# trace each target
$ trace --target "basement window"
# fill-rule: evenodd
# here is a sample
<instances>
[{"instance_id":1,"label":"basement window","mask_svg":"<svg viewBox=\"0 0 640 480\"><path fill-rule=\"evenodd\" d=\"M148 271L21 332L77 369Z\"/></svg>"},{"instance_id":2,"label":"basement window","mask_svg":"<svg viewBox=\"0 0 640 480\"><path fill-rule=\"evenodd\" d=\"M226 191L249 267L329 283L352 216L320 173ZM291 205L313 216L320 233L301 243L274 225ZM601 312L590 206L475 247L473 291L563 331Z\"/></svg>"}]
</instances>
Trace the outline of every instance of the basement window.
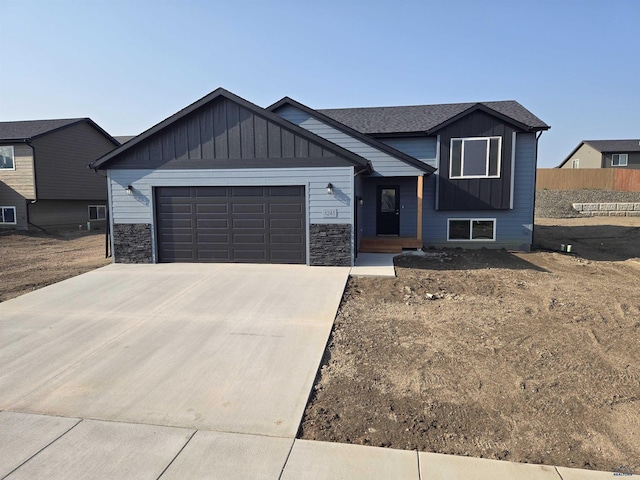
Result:
<instances>
[{"instance_id":1,"label":"basement window","mask_svg":"<svg viewBox=\"0 0 640 480\"><path fill-rule=\"evenodd\" d=\"M15 170L14 151L13 146L0 146L0 169Z\"/></svg>"},{"instance_id":2,"label":"basement window","mask_svg":"<svg viewBox=\"0 0 640 480\"><path fill-rule=\"evenodd\" d=\"M628 154L612 154L612 158L611 165L614 166L627 166L628 164Z\"/></svg>"},{"instance_id":3,"label":"basement window","mask_svg":"<svg viewBox=\"0 0 640 480\"><path fill-rule=\"evenodd\" d=\"M0 224L16 224L16 208L12 206L2 206L0 209Z\"/></svg>"},{"instance_id":4,"label":"basement window","mask_svg":"<svg viewBox=\"0 0 640 480\"><path fill-rule=\"evenodd\" d=\"M455 179L478 178L499 178L501 167L501 137L471 137L467 138L451 138L449 178Z\"/></svg>"},{"instance_id":5,"label":"basement window","mask_svg":"<svg viewBox=\"0 0 640 480\"><path fill-rule=\"evenodd\" d=\"M495 241L495 235L496 219L448 219L447 237L448 241Z\"/></svg>"},{"instance_id":6,"label":"basement window","mask_svg":"<svg viewBox=\"0 0 640 480\"><path fill-rule=\"evenodd\" d=\"M106 206L102 205L91 205L88 207L89 215L89 221L98 220L106 220Z\"/></svg>"}]
</instances>

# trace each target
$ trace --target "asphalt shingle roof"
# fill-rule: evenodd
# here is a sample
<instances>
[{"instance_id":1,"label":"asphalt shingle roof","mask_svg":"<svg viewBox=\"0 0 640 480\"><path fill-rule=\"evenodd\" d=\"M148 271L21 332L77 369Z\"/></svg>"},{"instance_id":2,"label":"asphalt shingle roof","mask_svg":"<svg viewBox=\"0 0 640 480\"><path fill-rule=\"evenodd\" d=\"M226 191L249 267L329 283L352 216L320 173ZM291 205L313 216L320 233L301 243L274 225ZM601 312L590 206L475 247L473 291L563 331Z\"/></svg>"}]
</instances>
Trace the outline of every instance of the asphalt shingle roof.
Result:
<instances>
[{"instance_id":1,"label":"asphalt shingle roof","mask_svg":"<svg viewBox=\"0 0 640 480\"><path fill-rule=\"evenodd\" d=\"M550 127L516 101L495 101L488 102L445 104L356 108L330 109L322 109L318 111L337 121L365 134L386 134L395 133L426 132L477 105L482 105L533 129L546 129Z\"/></svg>"},{"instance_id":2,"label":"asphalt shingle roof","mask_svg":"<svg viewBox=\"0 0 640 480\"><path fill-rule=\"evenodd\" d=\"M0 122L0 141L17 140L25 140L33 138L53 130L81 121L88 120L83 118L77 118L75 119L62 119L42 120L22 121Z\"/></svg>"},{"instance_id":3,"label":"asphalt shingle roof","mask_svg":"<svg viewBox=\"0 0 640 480\"><path fill-rule=\"evenodd\" d=\"M602 153L617 152L640 152L640 139L632 139L628 140L585 140L582 142L589 145Z\"/></svg>"}]
</instances>

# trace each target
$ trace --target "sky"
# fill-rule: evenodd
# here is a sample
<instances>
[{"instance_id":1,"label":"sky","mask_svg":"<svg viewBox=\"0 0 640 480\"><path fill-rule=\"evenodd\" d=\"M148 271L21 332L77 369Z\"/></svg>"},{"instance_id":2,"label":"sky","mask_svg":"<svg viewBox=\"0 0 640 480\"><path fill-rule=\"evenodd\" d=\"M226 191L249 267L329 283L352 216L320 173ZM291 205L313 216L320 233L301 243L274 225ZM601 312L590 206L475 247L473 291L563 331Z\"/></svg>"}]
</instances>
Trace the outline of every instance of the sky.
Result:
<instances>
[{"instance_id":1,"label":"sky","mask_svg":"<svg viewBox=\"0 0 640 480\"><path fill-rule=\"evenodd\" d=\"M584 139L640 139L640 1L636 0L508 0L394 0L323 0L317 3L300 0L0 0L0 57L4 71L0 78L0 121L89 117L112 135L137 135L220 86L264 108L287 95L312 108L329 108L516 100L552 127L540 137L538 167L555 167Z\"/></svg>"}]
</instances>

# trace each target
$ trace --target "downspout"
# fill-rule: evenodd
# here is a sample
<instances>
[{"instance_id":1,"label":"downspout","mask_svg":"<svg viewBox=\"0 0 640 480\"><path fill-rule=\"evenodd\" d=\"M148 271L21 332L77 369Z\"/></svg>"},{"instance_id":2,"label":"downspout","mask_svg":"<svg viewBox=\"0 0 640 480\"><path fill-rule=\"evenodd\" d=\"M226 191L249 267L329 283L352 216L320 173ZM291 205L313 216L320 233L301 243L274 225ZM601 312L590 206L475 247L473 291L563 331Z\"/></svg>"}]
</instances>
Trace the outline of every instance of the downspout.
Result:
<instances>
[{"instance_id":1,"label":"downspout","mask_svg":"<svg viewBox=\"0 0 640 480\"><path fill-rule=\"evenodd\" d=\"M32 150L33 174L34 199L27 202L26 205L26 216L27 226L31 225L42 232L47 233L45 229L35 224L30 221L30 205L37 203L38 199L37 190L37 185L36 162L36 150L34 145L28 139L24 139L24 143L26 143Z\"/></svg>"},{"instance_id":2,"label":"downspout","mask_svg":"<svg viewBox=\"0 0 640 480\"><path fill-rule=\"evenodd\" d=\"M544 131L545 130L540 130L535 137L536 139L535 149L536 157L536 165L534 171L534 183L533 187L534 191L533 202L532 221L531 226L532 224L532 247L534 242L535 230L535 217L536 201L537 191L536 187L537 183L537 171L538 165L537 167L538 155L538 147L539 139Z\"/></svg>"}]
</instances>

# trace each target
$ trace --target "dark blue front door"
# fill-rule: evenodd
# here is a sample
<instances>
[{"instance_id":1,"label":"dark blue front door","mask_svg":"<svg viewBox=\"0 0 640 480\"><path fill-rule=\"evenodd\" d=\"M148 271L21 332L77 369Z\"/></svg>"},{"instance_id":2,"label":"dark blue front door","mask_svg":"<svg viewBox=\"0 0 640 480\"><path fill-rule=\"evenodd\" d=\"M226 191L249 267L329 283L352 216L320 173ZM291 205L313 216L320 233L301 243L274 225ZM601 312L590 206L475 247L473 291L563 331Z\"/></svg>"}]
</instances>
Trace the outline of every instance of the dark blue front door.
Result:
<instances>
[{"instance_id":1,"label":"dark blue front door","mask_svg":"<svg viewBox=\"0 0 640 480\"><path fill-rule=\"evenodd\" d=\"M399 235L400 225L400 214L399 202L400 190L398 186L378 186L377 191L377 198L376 233L379 235Z\"/></svg>"}]
</instances>

